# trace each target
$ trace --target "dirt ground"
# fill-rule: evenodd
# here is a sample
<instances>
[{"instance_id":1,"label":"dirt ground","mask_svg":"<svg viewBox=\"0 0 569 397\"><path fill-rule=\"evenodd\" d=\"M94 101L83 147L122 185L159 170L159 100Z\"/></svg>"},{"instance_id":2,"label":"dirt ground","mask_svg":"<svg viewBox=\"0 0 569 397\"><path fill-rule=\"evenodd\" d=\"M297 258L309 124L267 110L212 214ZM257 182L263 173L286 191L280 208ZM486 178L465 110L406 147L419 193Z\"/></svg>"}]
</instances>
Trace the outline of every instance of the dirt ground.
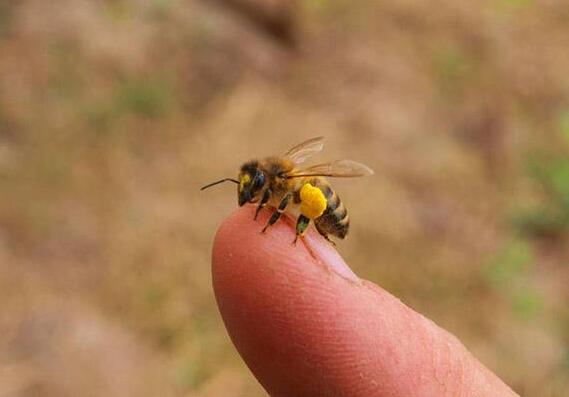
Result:
<instances>
[{"instance_id":1,"label":"dirt ground","mask_svg":"<svg viewBox=\"0 0 569 397\"><path fill-rule=\"evenodd\" d=\"M359 275L375 282L456 335L483 362L523 396L563 397L569 389L569 17L565 0L418 1L276 0L115 0L24 0L0 2L0 297L0 396L140 396L253 397L266 395L235 352L222 325L211 288L210 257L212 238L219 223L237 204L233 186L200 193L199 187L213 180L235 175L240 164L249 158L280 153L308 137L325 135L328 148L319 160L349 158L366 163L377 172L373 178L334 181L334 186L350 211L351 235L337 247Z\"/></svg>"}]
</instances>

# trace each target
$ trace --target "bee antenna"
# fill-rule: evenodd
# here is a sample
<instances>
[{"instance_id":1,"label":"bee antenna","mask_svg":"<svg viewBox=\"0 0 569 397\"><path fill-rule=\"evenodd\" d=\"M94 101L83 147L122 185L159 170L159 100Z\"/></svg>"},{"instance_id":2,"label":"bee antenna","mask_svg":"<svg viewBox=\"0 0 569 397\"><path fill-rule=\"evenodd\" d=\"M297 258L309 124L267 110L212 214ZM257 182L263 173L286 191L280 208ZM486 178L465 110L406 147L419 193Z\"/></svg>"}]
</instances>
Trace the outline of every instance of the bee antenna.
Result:
<instances>
[{"instance_id":1,"label":"bee antenna","mask_svg":"<svg viewBox=\"0 0 569 397\"><path fill-rule=\"evenodd\" d=\"M202 187L200 190L202 191L208 188L221 183L226 182L232 182L238 184L240 182L232 178L225 178L214 182Z\"/></svg>"}]
</instances>

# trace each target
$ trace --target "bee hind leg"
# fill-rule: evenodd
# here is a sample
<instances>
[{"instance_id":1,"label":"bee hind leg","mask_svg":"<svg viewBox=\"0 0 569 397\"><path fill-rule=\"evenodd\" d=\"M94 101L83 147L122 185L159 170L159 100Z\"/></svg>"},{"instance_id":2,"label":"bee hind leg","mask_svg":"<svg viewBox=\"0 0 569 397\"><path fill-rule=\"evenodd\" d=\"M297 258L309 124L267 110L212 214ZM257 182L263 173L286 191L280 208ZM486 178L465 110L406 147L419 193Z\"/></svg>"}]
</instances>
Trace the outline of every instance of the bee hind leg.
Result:
<instances>
[{"instance_id":1,"label":"bee hind leg","mask_svg":"<svg viewBox=\"0 0 569 397\"><path fill-rule=\"evenodd\" d=\"M285 210L289 202L292 195L288 194L281 200L277 209L272 215L268 222L262 230L262 233L265 233L268 227L272 225L277 222L280 217Z\"/></svg>"},{"instance_id":2,"label":"bee hind leg","mask_svg":"<svg viewBox=\"0 0 569 397\"><path fill-rule=\"evenodd\" d=\"M334 246L336 246L336 243L332 240L329 238L329 234L320 226L318 221L316 221L315 224L316 228L320 235L324 237L328 242Z\"/></svg>"},{"instance_id":3,"label":"bee hind leg","mask_svg":"<svg viewBox=\"0 0 569 397\"><path fill-rule=\"evenodd\" d=\"M303 215L300 215L297 220L296 227L296 235L294 240L293 243L295 245L297 241L299 236L303 236L305 233L310 223L310 219Z\"/></svg>"},{"instance_id":4,"label":"bee hind leg","mask_svg":"<svg viewBox=\"0 0 569 397\"><path fill-rule=\"evenodd\" d=\"M336 246L336 243L334 241L330 239L328 235L325 234L321 234L331 245Z\"/></svg>"}]
</instances>

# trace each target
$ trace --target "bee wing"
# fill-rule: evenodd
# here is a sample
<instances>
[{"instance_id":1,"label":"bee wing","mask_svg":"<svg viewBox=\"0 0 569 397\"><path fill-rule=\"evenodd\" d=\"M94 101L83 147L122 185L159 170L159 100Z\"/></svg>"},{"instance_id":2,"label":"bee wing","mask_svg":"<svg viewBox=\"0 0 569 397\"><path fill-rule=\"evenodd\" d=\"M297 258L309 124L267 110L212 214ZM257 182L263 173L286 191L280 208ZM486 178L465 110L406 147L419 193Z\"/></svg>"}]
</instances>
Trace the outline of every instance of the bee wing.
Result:
<instances>
[{"instance_id":1,"label":"bee wing","mask_svg":"<svg viewBox=\"0 0 569 397\"><path fill-rule=\"evenodd\" d=\"M289 158L296 164L304 163L303 162L313 155L323 150L324 144L324 137L315 137L299 144L293 147L286 152L283 156Z\"/></svg>"},{"instance_id":2,"label":"bee wing","mask_svg":"<svg viewBox=\"0 0 569 397\"><path fill-rule=\"evenodd\" d=\"M338 177L359 177L373 175L374 171L364 164L350 160L339 160L337 161L316 165L303 169L299 170L290 175L289 178L315 176Z\"/></svg>"}]
</instances>

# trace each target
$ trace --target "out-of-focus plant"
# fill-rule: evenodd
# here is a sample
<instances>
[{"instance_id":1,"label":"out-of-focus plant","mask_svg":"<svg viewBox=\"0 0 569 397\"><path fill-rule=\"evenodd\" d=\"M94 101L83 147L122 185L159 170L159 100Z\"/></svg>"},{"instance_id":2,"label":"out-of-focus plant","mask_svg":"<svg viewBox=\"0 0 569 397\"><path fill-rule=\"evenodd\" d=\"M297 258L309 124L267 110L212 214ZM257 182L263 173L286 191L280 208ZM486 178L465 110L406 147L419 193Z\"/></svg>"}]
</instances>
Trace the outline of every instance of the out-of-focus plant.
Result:
<instances>
[{"instance_id":1,"label":"out-of-focus plant","mask_svg":"<svg viewBox=\"0 0 569 397\"><path fill-rule=\"evenodd\" d=\"M514 239L504 244L502 248L490 262L486 269L486 275L489 282L496 287L501 287L506 283L513 279L521 276L530 270L533 262L533 253L531 247L525 240L519 239Z\"/></svg>"},{"instance_id":2,"label":"out-of-focus plant","mask_svg":"<svg viewBox=\"0 0 569 397\"><path fill-rule=\"evenodd\" d=\"M530 244L527 240L520 238L516 238L506 242L494 257L489 262L485 269L485 278L490 286L506 299L512 310L516 315L523 319L528 319L533 317L540 312L543 304L541 294L534 284L532 276L533 272L534 256L532 248Z\"/></svg>"},{"instance_id":3,"label":"out-of-focus plant","mask_svg":"<svg viewBox=\"0 0 569 397\"><path fill-rule=\"evenodd\" d=\"M448 94L454 94L456 90L458 90L463 82L470 74L474 73L473 66L465 53L457 48L452 46L445 46L442 48L437 50L433 56L433 64L437 79L444 92Z\"/></svg>"},{"instance_id":4,"label":"out-of-focus plant","mask_svg":"<svg viewBox=\"0 0 569 397\"><path fill-rule=\"evenodd\" d=\"M117 107L121 108L125 112L129 112L148 117L155 117L160 115L165 112L172 100L172 90L167 82L159 80L136 80L126 82L121 86L117 94L116 103Z\"/></svg>"},{"instance_id":5,"label":"out-of-focus plant","mask_svg":"<svg viewBox=\"0 0 569 397\"><path fill-rule=\"evenodd\" d=\"M118 84L110 100L104 102L98 101L89 103L82 108L83 113L88 125L96 132L108 132L112 130L113 123L123 116L129 114L148 119L154 119L162 117L172 107L175 102L175 93L172 85L168 80L155 78L146 80L142 79L134 79Z\"/></svg>"},{"instance_id":6,"label":"out-of-focus plant","mask_svg":"<svg viewBox=\"0 0 569 397\"><path fill-rule=\"evenodd\" d=\"M540 188L540 199L530 207L520 211L514 216L513 221L515 227L524 234L537 237L546 237L555 238L569 232L569 111L565 111L559 114L558 127L564 147L558 147L554 153L542 154L533 154L526 159L527 176Z\"/></svg>"},{"instance_id":7,"label":"out-of-focus plant","mask_svg":"<svg viewBox=\"0 0 569 397\"><path fill-rule=\"evenodd\" d=\"M502 9L509 10L517 10L524 9L531 6L535 3L534 0L501 0L496 2L496 6Z\"/></svg>"}]
</instances>

